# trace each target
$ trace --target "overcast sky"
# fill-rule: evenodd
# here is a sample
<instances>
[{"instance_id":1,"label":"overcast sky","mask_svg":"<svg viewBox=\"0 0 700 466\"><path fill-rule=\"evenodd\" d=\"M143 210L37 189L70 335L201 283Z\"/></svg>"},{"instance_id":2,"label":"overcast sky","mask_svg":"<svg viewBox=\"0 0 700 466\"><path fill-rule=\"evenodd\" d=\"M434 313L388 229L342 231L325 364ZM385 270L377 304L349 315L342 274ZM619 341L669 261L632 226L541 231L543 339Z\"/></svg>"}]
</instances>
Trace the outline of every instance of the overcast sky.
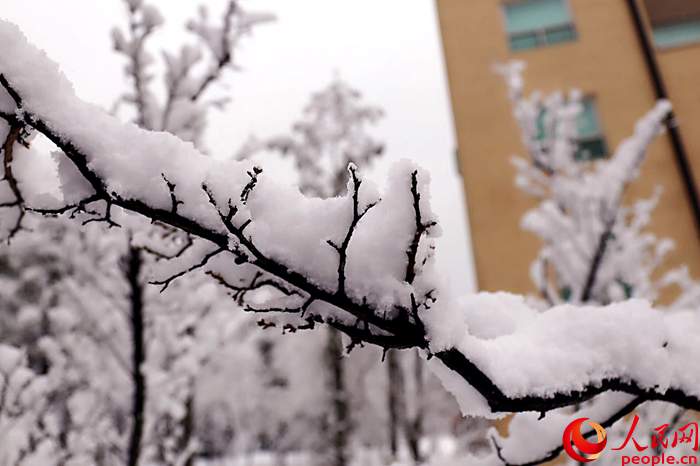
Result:
<instances>
[{"instance_id":1,"label":"overcast sky","mask_svg":"<svg viewBox=\"0 0 700 466\"><path fill-rule=\"evenodd\" d=\"M206 145L215 156L228 156L252 133L262 136L284 133L300 113L310 93L325 86L335 73L363 92L366 101L384 108L386 116L374 133L387 144L386 158L370 176L382 184L388 165L401 158L411 158L431 172L433 205L440 217L444 232L438 247L438 262L455 286L466 292L472 287L471 257L461 182L456 170L454 133L434 4L433 0L247 0L242 5L252 10L273 12L278 18L277 22L261 26L244 43L237 60L243 69L226 77L233 103L225 112L212 115ZM126 20L122 0L4 0L0 16L18 24L29 38L60 64L81 97L109 108L125 85L121 58L111 52L109 28ZM163 11L167 21L155 44L174 50L187 38L181 30L185 19L195 13L197 2L177 0L150 0ZM220 12L225 0L207 0L213 12Z\"/></svg>"}]
</instances>

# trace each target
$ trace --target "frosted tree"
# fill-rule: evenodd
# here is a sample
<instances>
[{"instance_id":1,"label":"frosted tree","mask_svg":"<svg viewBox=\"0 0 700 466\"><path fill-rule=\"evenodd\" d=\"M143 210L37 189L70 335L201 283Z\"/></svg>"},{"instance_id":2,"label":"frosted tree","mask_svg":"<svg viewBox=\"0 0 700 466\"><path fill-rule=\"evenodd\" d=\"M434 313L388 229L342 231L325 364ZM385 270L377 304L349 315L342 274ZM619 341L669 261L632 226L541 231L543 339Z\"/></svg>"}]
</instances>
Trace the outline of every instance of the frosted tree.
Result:
<instances>
[{"instance_id":1,"label":"frosted tree","mask_svg":"<svg viewBox=\"0 0 700 466\"><path fill-rule=\"evenodd\" d=\"M259 152L276 152L293 159L299 178L299 187L304 194L314 197L325 198L342 196L346 193L349 174L347 167L351 164L359 169L368 168L384 151L383 145L371 136L369 129L384 115L380 109L363 103L361 93L336 76L327 87L312 95L301 119L293 125L291 134L262 140L253 137L239 152L238 158L248 158ZM386 361L386 387L376 388L386 392L386 399L382 404L388 411L387 436L392 460L396 459L399 444L403 439L415 461L420 461L419 440L423 433L424 385L423 361L416 351L409 360L395 350L389 350L382 356ZM339 332L330 330L324 360L329 363L326 376L329 380L329 411L334 411L330 443L336 449L334 457L337 464L346 461L344 452L353 435L351 427L356 429L360 415L351 416L362 407L352 406L353 390L345 381L353 363L362 364L351 357L343 358L344 347ZM369 396L355 395L365 404ZM409 400L408 386L412 387L414 396ZM369 366L360 371L366 377ZM356 345L351 344L346 349L351 352ZM255 160L265 160L259 156Z\"/></svg>"},{"instance_id":2,"label":"frosted tree","mask_svg":"<svg viewBox=\"0 0 700 466\"><path fill-rule=\"evenodd\" d=\"M76 308L71 301L71 294L63 291L72 287L66 275L59 275L60 281L52 283L52 295L57 298L49 307L40 310L26 304L20 311L25 325L41 322L43 327L51 330L38 336L37 341L28 340L26 348L36 348L42 356L39 364L33 363L27 351L5 345L2 351L4 364L0 384L0 403L4 408L3 446L0 464L50 464L69 465L96 464L104 465L124 463L118 452L122 449L121 435L114 420L119 416L119 407L112 402L112 391L119 393L124 386L114 374L123 375L122 360L113 358L100 349L105 346L113 350L112 341L102 330L112 322L110 308L97 299L93 301L94 308ZM48 257L48 252L58 253L61 246L66 257L53 261L76 272L83 257L73 261L65 260L71 253L82 252L79 241L69 235L51 236L59 230L42 221L41 240L53 239L55 243L47 241L41 255ZM96 316L95 308L106 313L102 316ZM18 238L19 245L27 242Z\"/></svg>"},{"instance_id":3,"label":"frosted tree","mask_svg":"<svg viewBox=\"0 0 700 466\"><path fill-rule=\"evenodd\" d=\"M382 110L362 103L360 93L336 77L325 89L313 94L305 109L303 118L294 124L292 135L275 137L265 141L251 139L239 153L238 158L248 157L261 150L272 150L293 158L299 177L299 187L306 195L322 198L338 197L345 194L349 175L347 166L369 166L374 159L383 153L383 145L371 137L367 129L382 116ZM351 410L343 357L344 347L339 330L328 329L323 359L326 369L328 404L330 413L328 445L332 447L331 461L336 466L347 465L348 445L352 432ZM393 369L390 380L395 381L397 368L396 357L392 352L389 367ZM329 241L329 245L339 250L341 246Z\"/></svg>"},{"instance_id":4,"label":"frosted tree","mask_svg":"<svg viewBox=\"0 0 700 466\"><path fill-rule=\"evenodd\" d=\"M222 108L229 99L208 97L209 89L219 82L227 69L235 69L235 50L242 38L250 34L256 25L273 19L270 15L246 12L235 0L229 1L223 14L214 23L206 6L200 6L198 17L189 21L186 27L198 41L194 44L183 45L178 53L163 51L165 99L161 102L156 98L153 68L154 59L147 47L148 40L163 23L163 17L155 7L142 1L127 0L128 28L126 33L116 27L112 33L114 49L127 59L125 73L130 79L133 88L121 98L118 104L126 104L135 115L135 123L142 128L167 131L200 146L206 125L206 112L212 108ZM197 441L194 434L196 381L205 361L221 346L196 338L202 327L213 322L208 315L215 308L216 294L206 293L206 299L196 303L186 298L193 293L201 297L201 288L208 289L199 278L186 277L176 286L170 287L173 278L167 276L161 280L156 277L150 281L171 291L157 301L171 312L167 317L146 319L147 310L132 319L133 365L138 368L148 365L152 377L158 381L149 388L144 373L135 374L134 406L140 411L138 437L144 437L144 415L151 418L149 439L157 448L147 454L167 464L192 465ZM158 262L181 254L191 241L190 236L180 234L159 223L160 234L141 227L126 259L128 275L136 298L145 285L141 270L144 251ZM147 333L156 333L158 345L151 349L157 353L157 363L147 358L144 337ZM197 316L174 311L186 302ZM145 405L147 398L161 401L152 404L149 410ZM159 394L158 398L147 396L149 390ZM161 238L160 244L152 242L153 235Z\"/></svg>"},{"instance_id":5,"label":"frosted tree","mask_svg":"<svg viewBox=\"0 0 700 466\"><path fill-rule=\"evenodd\" d=\"M147 449L145 458L157 458L159 464L191 464L200 449L200 440L195 417L196 394L207 382L202 375L213 358L222 347L236 321L231 322L229 309L222 306L221 292L211 280L199 286L190 280L182 282L177 294L167 294L163 307L149 314L148 336L151 342L148 346L149 357L145 363L145 370L149 383L148 390L150 402L146 414Z\"/></svg>"},{"instance_id":6,"label":"frosted tree","mask_svg":"<svg viewBox=\"0 0 700 466\"><path fill-rule=\"evenodd\" d=\"M372 137L369 127L375 124L383 115L383 111L378 107L365 104L359 91L350 86L337 76L328 86L312 95L299 121L293 123L292 134L279 136L263 140L252 137L244 147L239 151L238 158L244 159L261 150L269 150L278 152L293 159L299 178L299 188L307 195L322 198L337 197L346 193L347 183L349 177L347 168L351 163L358 167L369 167L384 151L384 145Z\"/></svg>"},{"instance_id":7,"label":"frosted tree","mask_svg":"<svg viewBox=\"0 0 700 466\"><path fill-rule=\"evenodd\" d=\"M50 288L60 299L47 313L52 338L38 345L48 359L47 367L53 389L48 413L59 420L56 438L63 439L54 449L56 456L65 457L69 465L80 460L88 464L126 464L130 461L156 461L160 464L186 464L200 449L193 423L185 418L195 414L191 406L201 373L223 343L231 325L236 324L214 283L194 275L168 289L165 295L159 295L156 288L146 286L140 271L129 260L133 255L123 255L129 244L129 237L97 225L74 228L52 228L55 220L40 223L41 234L19 236L12 243L37 249L42 245L59 256L53 261L70 271ZM24 261L28 256L18 250L16 255ZM134 322L143 327L141 331L135 331Z\"/></svg>"},{"instance_id":8,"label":"frosted tree","mask_svg":"<svg viewBox=\"0 0 700 466\"><path fill-rule=\"evenodd\" d=\"M604 305L629 299L657 300L662 289L676 283L683 291L671 309L697 309L697 286L690 279L686 269L673 270L655 279L666 255L673 247L671 240L658 238L647 229L660 194L658 187L651 198L638 200L629 205L623 203L626 187L636 179L647 150L670 110L669 103L661 102L638 122L634 136L623 142L608 159L592 160L585 157L579 144L578 120L582 109L582 94L575 90L567 96L559 92L546 96L536 92L525 97L522 74L524 67L523 62L512 62L499 68L505 79L528 158L514 158L517 186L540 202L526 213L521 226L540 238L543 245L531 269L531 278L539 291L542 308L568 303ZM608 444L622 444L629 427L629 422L616 422L634 409L643 414L644 425L658 427L670 418L680 420L682 413L668 417L668 404L653 402L647 404L644 396L606 394L576 406L577 412L572 412L570 408L558 410L541 419L529 414L518 414L511 422L509 438L502 439L496 434L494 440L500 458L507 464L537 464L553 459L561 453L561 432L571 419L589 416L606 427L617 426L609 431ZM533 432L546 432L546 441L529 442ZM599 461L613 461L609 454Z\"/></svg>"},{"instance_id":9,"label":"frosted tree","mask_svg":"<svg viewBox=\"0 0 700 466\"><path fill-rule=\"evenodd\" d=\"M0 305L3 311L0 317L0 336L3 342L26 348L29 366L36 371L42 373L48 370L46 356L38 346L40 338L51 334L49 312L60 301L57 286L71 271L72 267L66 259L62 241L64 224L59 227L54 223L37 222L30 227L34 230L42 228L39 241L30 241L25 234L12 243L12 249L5 245L0 248Z\"/></svg>"},{"instance_id":10,"label":"frosted tree","mask_svg":"<svg viewBox=\"0 0 700 466\"><path fill-rule=\"evenodd\" d=\"M0 348L0 437L5 446L0 454L0 464L16 464L29 455L37 454L38 445L40 441L36 426L41 418L44 407L42 402L47 392L44 379L33 372L27 365L26 355L20 349L3 344Z\"/></svg>"},{"instance_id":11,"label":"frosted tree","mask_svg":"<svg viewBox=\"0 0 700 466\"><path fill-rule=\"evenodd\" d=\"M520 412L544 413L584 403L600 395L610 402L594 405L624 412L635 400L671 402L684 409L700 409L700 351L691 338L700 330L700 320L695 311L658 312L647 301L636 299L601 306L566 303L541 312L515 295L482 293L455 297L434 270L434 239L440 232L430 207L427 174L404 160L392 169L386 189L381 192L351 167L346 195L327 199L305 197L298 189L266 177L262 169L249 162L213 160L170 133L149 131L120 121L100 109L81 101L55 64L28 42L16 26L0 21L0 39L6 46L0 52L0 115L5 173L2 195L2 227L10 234L33 210L69 212L79 206L91 207L86 216L105 222L122 210L190 235L193 241L166 265L174 279L203 268L219 275L229 286L242 288L247 311L264 314L266 321L290 329L312 329L323 323L346 334L351 341L368 343L391 349L419 348L429 359L429 367L455 396L465 414L491 417ZM15 151L28 153L29 166L39 169L46 159L38 147L19 148L27 133L37 133L58 147L56 157L61 183L61 197L50 195L43 181L17 169ZM619 147L618 154L637 154L659 130L668 108L664 102L641 120L634 135Z\"/></svg>"},{"instance_id":12,"label":"frosted tree","mask_svg":"<svg viewBox=\"0 0 700 466\"><path fill-rule=\"evenodd\" d=\"M189 286L173 286L166 297L149 299L150 314L145 307L147 277L142 270L151 255L167 254L178 249L187 238L171 234L155 248L129 242L134 230L144 237L149 228L127 220L129 232L105 231L98 235L85 235L77 239L70 228L56 237L28 235L20 240L26 253L22 254L20 271L28 280L20 280L28 294L46 288L35 306L40 308L40 322L32 325L47 335L50 331L48 311L66 296L84 322L65 341L64 358L56 361L65 370L79 374L88 362L70 341L80 342L85 352L90 342L76 336L88 332L96 340L107 341L113 357L123 363L116 369L127 369L113 386L124 386L123 393L132 393L129 433L107 448L99 448L126 464L137 464L144 457L158 458L169 464L190 464L197 443L192 430L195 381L206 360L219 347L211 340L191 342L200 325L218 325L211 322L192 321L194 315L167 308L174 302L191 308L211 310L211 296L193 305L186 298L203 281L188 276ZM129 39L117 30L113 34L116 50L128 56L127 74L133 79L134 91L120 100L121 108L130 103L137 113L136 122L156 129L155 114L168 130L181 132L181 137L196 140L202 132L206 109L222 105L224 101L206 101L206 90L220 78L226 68L234 67L232 52L239 39L250 32L254 25L269 18L263 15L254 16L243 12L234 1L229 3L219 25L211 25L205 8L201 8L199 17L187 25L201 43L183 48L180 58L165 54L167 99L160 107L153 97L151 69L152 59L146 49L146 40L163 21L156 9L142 2L126 1L129 14ZM62 250L71 239L92 249L105 238L111 238L111 249L124 252L123 260L112 257L112 262L82 252L71 258ZM83 302L104 302L108 298L109 303L100 307L105 314L117 314L117 322L112 319L111 333L96 332L102 324L84 308ZM13 145L6 141L3 151L6 181L2 188L21 193L12 173ZM162 346L149 344L148 339L166 330L178 337L175 346L163 357ZM70 270L46 271L44 283L37 283L31 268L26 265L36 250L38 269L45 268L47 262ZM93 222L81 214L93 211L89 201L69 211L44 210L40 213L51 215L66 213L85 224ZM94 402L112 408L101 413L104 420L121 416L122 402L102 397ZM4 221L15 222L8 232L13 239L27 222L24 209L19 209L17 219L5 216ZM44 360L42 372L53 371L35 336L30 351L30 363L35 353ZM68 291L56 283L58 278L65 280L69 274L79 275L88 286L78 286L73 279ZM31 136L18 131L7 136L22 143L21 148L28 147ZM94 261L84 264L91 273L80 273L74 257L88 257ZM65 432L61 437L75 436L77 424L64 422ZM86 372L83 376L115 381L105 373ZM54 405L61 404L68 420L65 396L52 398ZM117 225L117 220L108 213L102 221L111 228ZM162 310L172 310L172 315L158 319L152 316ZM46 222L31 225L32 229L50 227ZM96 280L94 270L100 270L104 276ZM158 397L149 396L147 392L158 389ZM93 354L104 353L104 348L96 347ZM130 387L124 385L124 374L131 382ZM148 376L158 382L149 386ZM26 305L23 309L25 317L30 309ZM205 284L203 288L211 290L212 284ZM147 404L148 399L162 402ZM167 367L169 377L162 377Z\"/></svg>"},{"instance_id":13,"label":"frosted tree","mask_svg":"<svg viewBox=\"0 0 700 466\"><path fill-rule=\"evenodd\" d=\"M58 459L58 464L113 464L121 459L117 453L122 444L115 420L120 416L121 408L108 391L123 389L124 361L114 357L120 342L108 328L121 316L115 312L119 287L105 280L95 280L94 269L109 262L109 250L104 241L84 241L84 237L92 235L92 228L77 229L74 222L33 218L30 227L34 233L16 236L11 247L2 249L3 281L7 286L2 287L4 340L25 348L28 368L44 381L43 401L35 405L42 412L28 432L29 437L42 440L33 441L26 447L18 464L30 464L41 443L41 451ZM102 256L102 262L94 261L96 255ZM90 302L93 306L85 306L84 302Z\"/></svg>"},{"instance_id":14,"label":"frosted tree","mask_svg":"<svg viewBox=\"0 0 700 466\"><path fill-rule=\"evenodd\" d=\"M117 353L116 340L103 329L114 323L109 314L101 320L93 310L83 306L78 313L74 309L60 308L54 309L51 316L56 335L52 338L42 339L41 343L49 357L50 367L46 376L51 390L46 396L47 411L37 428L38 433L46 430L52 433L53 440L51 462L62 465L111 465L124 464L125 453L124 431L119 419L127 419L128 405L120 394L128 392L128 380L125 362ZM101 311L109 312L113 310L102 306ZM104 351L104 344L111 349ZM29 461L18 464L33 464Z\"/></svg>"},{"instance_id":15,"label":"frosted tree","mask_svg":"<svg viewBox=\"0 0 700 466\"><path fill-rule=\"evenodd\" d=\"M582 303L592 302L602 304L638 297L653 300L657 298L659 285L652 281L651 274L661 263L673 246L670 240L657 238L646 229L660 193L659 188L651 198L640 200L629 206L623 205L623 196L628 185L635 180L646 153L646 149L655 136L654 129L670 110L668 103L662 102L638 124L635 134L646 138L630 138L608 159L587 162L578 143L577 117L582 110L582 95L575 90L567 98L558 92L546 97L536 93L528 99L522 95L522 79L519 74L520 62L510 63L507 79L516 118L521 128L523 140L529 154L529 159L516 158L512 161L518 170L516 184L541 203L523 217L522 227L542 238L543 246L531 270L532 278L548 306L565 302Z\"/></svg>"},{"instance_id":16,"label":"frosted tree","mask_svg":"<svg viewBox=\"0 0 700 466\"><path fill-rule=\"evenodd\" d=\"M204 5L200 6L198 17L187 22L187 29L199 40L194 44L183 45L178 52L163 51L165 99L159 102L153 84L155 59L146 46L148 40L165 20L157 8L140 0L124 0L128 11L128 31L115 28L112 33L114 49L127 58L126 74L131 78L133 89L124 95L117 104L126 103L136 110L135 123L145 129L166 131L199 145L206 125L206 112L212 108L220 108L228 102L228 98L207 98L208 89L220 81L227 69L236 69L235 50L242 39L251 33L256 26L274 19L271 14L250 12L243 9L237 0L229 0L222 16L213 24L209 9Z\"/></svg>"}]
</instances>

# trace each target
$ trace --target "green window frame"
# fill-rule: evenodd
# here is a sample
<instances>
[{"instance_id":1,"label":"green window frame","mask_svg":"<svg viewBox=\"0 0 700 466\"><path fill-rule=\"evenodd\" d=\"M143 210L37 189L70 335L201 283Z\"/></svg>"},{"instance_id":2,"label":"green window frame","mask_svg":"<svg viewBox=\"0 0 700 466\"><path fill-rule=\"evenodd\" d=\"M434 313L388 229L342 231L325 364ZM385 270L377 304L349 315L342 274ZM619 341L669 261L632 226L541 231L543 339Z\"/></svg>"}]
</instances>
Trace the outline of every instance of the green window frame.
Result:
<instances>
[{"instance_id":1,"label":"green window frame","mask_svg":"<svg viewBox=\"0 0 700 466\"><path fill-rule=\"evenodd\" d=\"M510 49L514 51L524 50L568 42L576 40L577 36L571 15L568 0L519 0L515 1L509 1L503 5L503 9Z\"/></svg>"}]
</instances>

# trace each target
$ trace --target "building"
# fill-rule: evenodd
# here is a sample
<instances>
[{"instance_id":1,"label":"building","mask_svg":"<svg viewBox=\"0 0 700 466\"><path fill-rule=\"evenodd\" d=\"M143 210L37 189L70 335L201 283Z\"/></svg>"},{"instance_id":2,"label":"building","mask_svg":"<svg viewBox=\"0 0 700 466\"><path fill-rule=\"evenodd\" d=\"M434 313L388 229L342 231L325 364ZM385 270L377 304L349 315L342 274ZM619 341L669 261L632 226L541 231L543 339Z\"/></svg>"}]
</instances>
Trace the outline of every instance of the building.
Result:
<instances>
[{"instance_id":1,"label":"building","mask_svg":"<svg viewBox=\"0 0 700 466\"><path fill-rule=\"evenodd\" d=\"M584 116L590 130L585 140L592 152L602 156L632 132L636 119L653 106L656 99L668 95L675 108L675 124L653 144L638 181L631 186L629 196L648 197L656 184L664 187L663 197L655 212L651 230L660 236L673 238L677 250L669 256L668 265L688 264L694 276L700 276L700 215L696 187L700 182L700 0L436 0L437 4L458 141L458 154L467 197L478 287L483 290L507 290L521 293L533 291L528 269L539 247L537 238L519 229L519 220L533 202L513 186L514 170L510 163L511 155L524 154L517 127L512 118L504 84L493 74L493 64L511 59L524 60L527 64L525 75L528 88L545 91L578 88L587 96Z\"/></svg>"}]
</instances>

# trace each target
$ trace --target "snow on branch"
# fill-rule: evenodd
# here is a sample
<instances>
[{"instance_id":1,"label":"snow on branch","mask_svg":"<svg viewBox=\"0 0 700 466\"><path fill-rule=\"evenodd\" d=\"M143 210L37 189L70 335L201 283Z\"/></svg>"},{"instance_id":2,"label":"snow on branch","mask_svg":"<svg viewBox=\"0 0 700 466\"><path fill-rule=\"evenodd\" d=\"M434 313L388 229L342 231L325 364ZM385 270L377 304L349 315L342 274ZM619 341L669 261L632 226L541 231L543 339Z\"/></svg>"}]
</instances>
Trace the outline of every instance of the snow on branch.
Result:
<instances>
[{"instance_id":1,"label":"snow on branch","mask_svg":"<svg viewBox=\"0 0 700 466\"><path fill-rule=\"evenodd\" d=\"M700 350L691 340L700 330L700 319L691 312L660 313L640 299L602 307L563 305L541 313L526 305L522 298L502 293L470 295L459 301L451 296L432 269L433 238L440 232L429 206L428 175L404 161L394 168L383 194L352 169L347 195L326 199L306 197L295 188L277 183L248 162L214 160L199 153L193 146L165 133L147 131L119 121L98 108L80 101L56 65L28 43L16 26L4 22L0 24L0 71L3 87L0 112L4 127L20 126L42 134L61 150L58 159L64 202L44 196L23 196L33 209L65 210L97 198L103 202L108 213L113 209L134 213L148 220L191 235L192 244L156 268L154 281L173 280L185 270L205 269L250 309L272 313L272 323L289 329L308 328L322 322L343 331L352 339L391 348L420 348L431 357L431 366L460 402L465 413L489 416L522 411L544 412L582 402L610 390L674 403L687 408L700 409ZM107 213L81 213L106 222Z\"/></svg>"},{"instance_id":2,"label":"snow on branch","mask_svg":"<svg viewBox=\"0 0 700 466\"><path fill-rule=\"evenodd\" d=\"M492 439L497 456L507 466L535 466L556 459L563 451L561 436L566 426L571 422L572 414L568 409L562 409L547 414L546 422L541 421L535 413L523 413L513 418L509 426L509 436L505 439L500 437L496 432L492 431ZM642 397L638 397L617 393L608 393L600 396L596 403L582 408L574 413L578 417L586 417L594 419L606 429L640 406L646 400ZM584 438L589 439L595 436L595 431L590 429L581 433ZM532 438L538 438L536 444L532 443ZM534 454L533 451L542 452L542 454Z\"/></svg>"}]
</instances>

